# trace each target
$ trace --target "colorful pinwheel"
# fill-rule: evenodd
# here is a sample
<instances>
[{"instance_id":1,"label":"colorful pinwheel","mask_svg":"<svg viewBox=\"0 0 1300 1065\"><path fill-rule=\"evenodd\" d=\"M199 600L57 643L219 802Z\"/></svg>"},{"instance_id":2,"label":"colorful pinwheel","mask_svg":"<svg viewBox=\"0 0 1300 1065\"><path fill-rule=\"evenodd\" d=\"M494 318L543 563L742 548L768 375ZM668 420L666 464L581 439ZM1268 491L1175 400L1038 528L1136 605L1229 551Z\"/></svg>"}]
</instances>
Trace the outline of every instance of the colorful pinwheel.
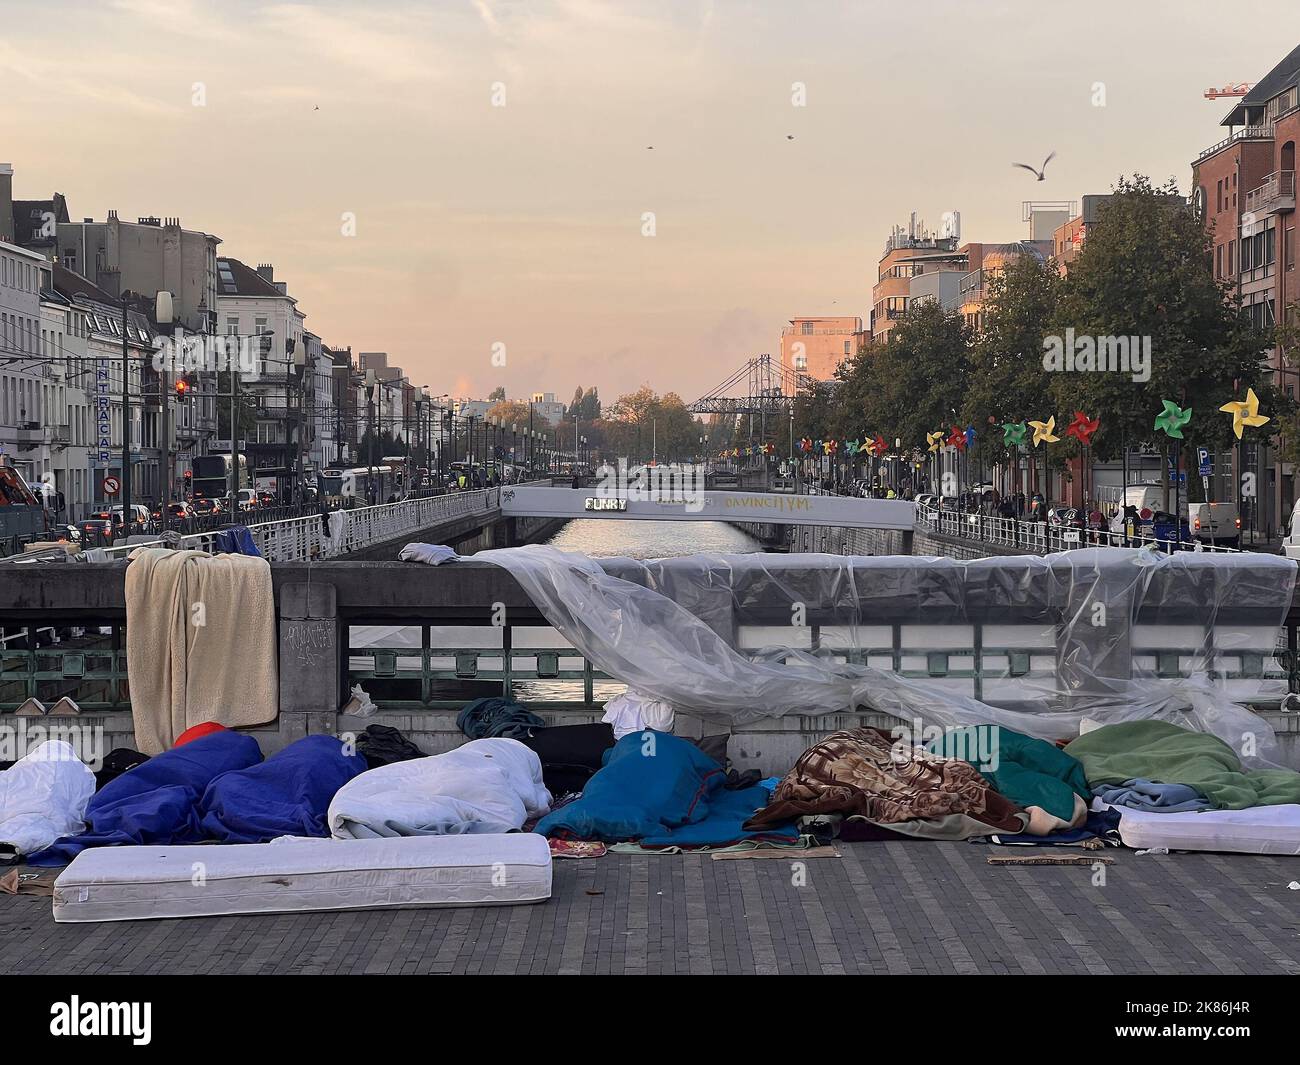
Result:
<instances>
[{"instance_id":1,"label":"colorful pinwheel","mask_svg":"<svg viewBox=\"0 0 1300 1065\"><path fill-rule=\"evenodd\" d=\"M888 448L887 441L878 433L874 438L873 443L875 450L875 454L879 455L883 455Z\"/></svg>"},{"instance_id":2,"label":"colorful pinwheel","mask_svg":"<svg viewBox=\"0 0 1300 1065\"><path fill-rule=\"evenodd\" d=\"M861 445L859 441L855 439L855 440L846 441L844 445L845 452L851 456L856 456L861 449Z\"/></svg>"},{"instance_id":3,"label":"colorful pinwheel","mask_svg":"<svg viewBox=\"0 0 1300 1065\"><path fill-rule=\"evenodd\" d=\"M822 442L824 453L827 455L833 455L837 448L837 442L833 439Z\"/></svg>"},{"instance_id":4,"label":"colorful pinwheel","mask_svg":"<svg viewBox=\"0 0 1300 1065\"><path fill-rule=\"evenodd\" d=\"M1091 437L1098 431L1100 424L1100 419L1089 419L1086 413L1076 410L1073 421L1065 429L1066 435L1072 436L1085 446L1090 445Z\"/></svg>"},{"instance_id":5,"label":"colorful pinwheel","mask_svg":"<svg viewBox=\"0 0 1300 1065\"><path fill-rule=\"evenodd\" d=\"M1060 438L1054 434L1055 423L1054 416L1050 416L1046 421L1029 421L1027 425L1033 429L1033 446L1037 447L1040 443L1048 443L1057 442Z\"/></svg>"},{"instance_id":6,"label":"colorful pinwheel","mask_svg":"<svg viewBox=\"0 0 1300 1065\"><path fill-rule=\"evenodd\" d=\"M812 441L808 438L804 437L799 442L799 449L803 452L810 452L812 449Z\"/></svg>"},{"instance_id":7,"label":"colorful pinwheel","mask_svg":"<svg viewBox=\"0 0 1300 1065\"><path fill-rule=\"evenodd\" d=\"M1259 399L1252 389L1248 388L1245 400L1241 401L1231 401L1218 408L1222 412L1231 414L1233 419L1233 431L1237 439L1241 439L1244 426L1258 427L1268 423L1272 419L1258 413Z\"/></svg>"},{"instance_id":8,"label":"colorful pinwheel","mask_svg":"<svg viewBox=\"0 0 1300 1065\"><path fill-rule=\"evenodd\" d=\"M960 451L964 451L966 446L966 441L964 432L959 426L954 425L946 441L947 445Z\"/></svg>"},{"instance_id":9,"label":"colorful pinwheel","mask_svg":"<svg viewBox=\"0 0 1300 1065\"><path fill-rule=\"evenodd\" d=\"M1188 424L1192 417L1192 408L1181 408L1172 400L1164 399L1162 412L1155 418L1154 429L1165 432L1168 437L1179 439L1183 439L1182 428Z\"/></svg>"},{"instance_id":10,"label":"colorful pinwheel","mask_svg":"<svg viewBox=\"0 0 1300 1065\"><path fill-rule=\"evenodd\" d=\"M968 449L974 446L976 438L976 431L972 425L968 425L964 432L965 441Z\"/></svg>"},{"instance_id":11,"label":"colorful pinwheel","mask_svg":"<svg viewBox=\"0 0 1300 1065\"><path fill-rule=\"evenodd\" d=\"M1018 423L1003 423L1002 427L1004 434L1004 446L1010 447L1014 446L1018 447L1024 444L1028 426L1023 422Z\"/></svg>"},{"instance_id":12,"label":"colorful pinwheel","mask_svg":"<svg viewBox=\"0 0 1300 1065\"><path fill-rule=\"evenodd\" d=\"M926 438L929 452L938 453L943 446L944 436L942 431L931 433L927 431Z\"/></svg>"}]
</instances>

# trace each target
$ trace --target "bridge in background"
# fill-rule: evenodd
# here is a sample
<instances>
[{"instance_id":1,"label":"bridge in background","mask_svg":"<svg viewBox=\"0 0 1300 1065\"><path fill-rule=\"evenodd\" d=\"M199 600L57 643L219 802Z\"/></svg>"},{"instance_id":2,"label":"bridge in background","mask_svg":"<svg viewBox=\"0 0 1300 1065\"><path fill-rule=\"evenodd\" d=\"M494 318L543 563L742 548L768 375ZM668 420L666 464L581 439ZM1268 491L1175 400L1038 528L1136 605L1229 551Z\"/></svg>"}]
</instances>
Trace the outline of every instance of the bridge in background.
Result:
<instances>
[{"instance_id":1,"label":"bridge in background","mask_svg":"<svg viewBox=\"0 0 1300 1065\"><path fill-rule=\"evenodd\" d=\"M844 496L705 490L693 494L673 492L661 499L661 493L630 490L621 494L588 489L525 485L501 488L500 506L503 516L519 518L698 521L714 521L911 531L915 521L915 506L911 501L859 498Z\"/></svg>"}]
</instances>

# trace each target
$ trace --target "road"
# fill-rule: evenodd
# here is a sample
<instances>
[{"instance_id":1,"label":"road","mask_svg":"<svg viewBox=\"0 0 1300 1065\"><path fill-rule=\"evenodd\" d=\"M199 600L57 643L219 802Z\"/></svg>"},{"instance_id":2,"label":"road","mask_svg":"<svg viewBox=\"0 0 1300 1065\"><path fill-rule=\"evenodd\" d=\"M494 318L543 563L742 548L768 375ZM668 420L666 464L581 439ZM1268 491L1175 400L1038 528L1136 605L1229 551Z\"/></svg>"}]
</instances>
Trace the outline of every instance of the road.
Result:
<instances>
[{"instance_id":1,"label":"road","mask_svg":"<svg viewBox=\"0 0 1300 1065\"><path fill-rule=\"evenodd\" d=\"M806 859L802 886L790 859L713 860L709 855L610 855L594 860L554 862L554 897L532 906L218 918L94 925L55 925L49 898L0 896L0 971L9 974L513 973L554 974L759 973L1300 974L1300 891L1287 888L1300 877L1300 859L1231 855L1145 856L1110 848L1105 886L1094 886L1091 866L991 867L986 857L1012 850L985 845L915 841L840 845L842 857ZM1054 853L1045 848L1015 848L1016 855Z\"/></svg>"}]
</instances>

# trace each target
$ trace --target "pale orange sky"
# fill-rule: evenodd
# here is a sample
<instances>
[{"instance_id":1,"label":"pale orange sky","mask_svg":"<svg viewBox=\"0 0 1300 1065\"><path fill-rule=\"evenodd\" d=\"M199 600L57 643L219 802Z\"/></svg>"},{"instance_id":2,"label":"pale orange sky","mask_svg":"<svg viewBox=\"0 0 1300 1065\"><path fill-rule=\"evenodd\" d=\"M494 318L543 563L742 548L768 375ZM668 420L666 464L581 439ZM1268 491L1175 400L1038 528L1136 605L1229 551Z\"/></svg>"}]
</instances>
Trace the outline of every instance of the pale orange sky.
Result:
<instances>
[{"instance_id":1,"label":"pale orange sky","mask_svg":"<svg viewBox=\"0 0 1300 1065\"><path fill-rule=\"evenodd\" d=\"M1216 140L1230 102L1201 99L1210 84L1259 79L1297 43L1296 0L1070 0L871 0L836 2L370 2L256 3L226 0L0 0L7 26L29 29L0 41L0 159L14 163L17 198L67 194L72 217L166 215L223 238L222 252L251 263L272 262L325 342L383 351L434 392L483 395L500 383L513 396L596 384L607 401L644 383L694 399L756 352L777 351L780 326L794 314L869 314L874 268L889 230L915 210L935 227L943 210L961 210L964 240L1002 241L1026 237L1020 202L1105 192L1120 172L1177 178L1185 193L1193 156ZM1044 183L1009 164L1039 161L1057 150ZM807 107L791 106L791 83L807 84ZM342 213L356 213L357 236L340 235ZM655 212L657 236L641 236L642 213ZM1092 106L1093 83L1105 82L1106 107ZM493 343L506 344L506 367L492 366ZM506 107L491 106L495 82L504 83ZM192 105L194 82L205 84L206 106Z\"/></svg>"}]
</instances>

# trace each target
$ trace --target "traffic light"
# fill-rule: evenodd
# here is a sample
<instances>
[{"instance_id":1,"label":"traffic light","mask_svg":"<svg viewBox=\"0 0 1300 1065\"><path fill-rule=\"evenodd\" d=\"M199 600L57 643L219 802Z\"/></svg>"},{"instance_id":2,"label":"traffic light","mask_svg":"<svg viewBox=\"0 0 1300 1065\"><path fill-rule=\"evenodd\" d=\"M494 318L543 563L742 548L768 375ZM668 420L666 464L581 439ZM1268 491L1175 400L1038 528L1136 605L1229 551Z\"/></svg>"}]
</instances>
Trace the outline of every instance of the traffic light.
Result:
<instances>
[{"instance_id":1,"label":"traffic light","mask_svg":"<svg viewBox=\"0 0 1300 1065\"><path fill-rule=\"evenodd\" d=\"M190 387L189 381L183 377L179 377L175 383L175 393L177 401L182 401L188 398Z\"/></svg>"}]
</instances>

